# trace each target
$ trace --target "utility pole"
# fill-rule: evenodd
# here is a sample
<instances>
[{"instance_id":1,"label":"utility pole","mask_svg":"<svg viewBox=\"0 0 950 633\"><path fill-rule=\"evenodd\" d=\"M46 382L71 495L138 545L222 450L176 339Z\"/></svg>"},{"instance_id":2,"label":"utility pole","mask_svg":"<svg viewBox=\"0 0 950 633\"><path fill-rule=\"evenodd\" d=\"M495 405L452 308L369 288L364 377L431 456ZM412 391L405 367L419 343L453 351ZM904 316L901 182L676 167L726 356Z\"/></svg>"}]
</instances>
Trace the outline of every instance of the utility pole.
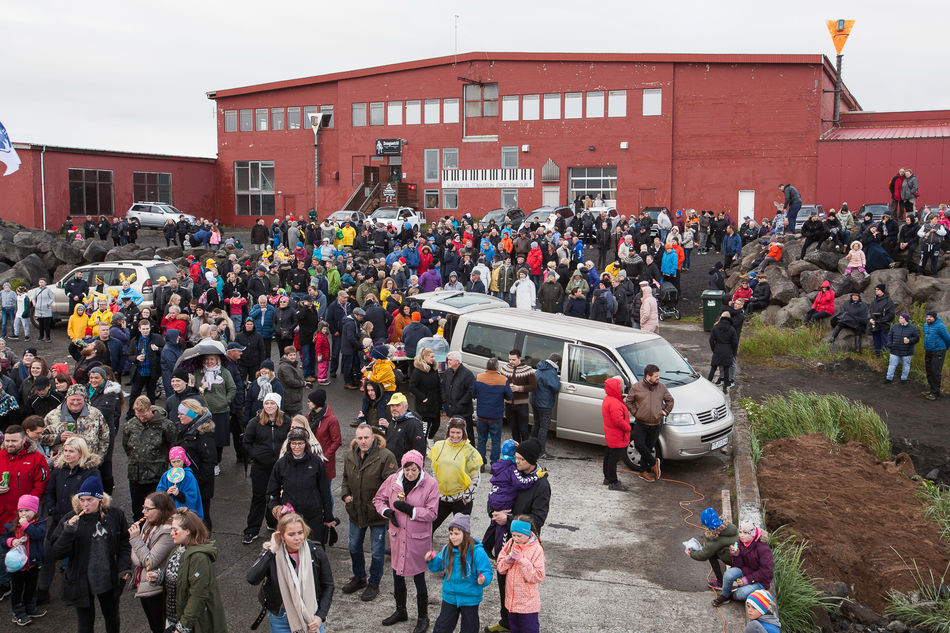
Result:
<instances>
[{"instance_id":1,"label":"utility pole","mask_svg":"<svg viewBox=\"0 0 950 633\"><path fill-rule=\"evenodd\" d=\"M851 20L837 19L839 20L827 20L827 26L837 52L836 62L835 93L833 116L832 122L834 126L840 126L840 103L843 89L842 82L842 73L843 47L850 33L855 21Z\"/></svg>"}]
</instances>

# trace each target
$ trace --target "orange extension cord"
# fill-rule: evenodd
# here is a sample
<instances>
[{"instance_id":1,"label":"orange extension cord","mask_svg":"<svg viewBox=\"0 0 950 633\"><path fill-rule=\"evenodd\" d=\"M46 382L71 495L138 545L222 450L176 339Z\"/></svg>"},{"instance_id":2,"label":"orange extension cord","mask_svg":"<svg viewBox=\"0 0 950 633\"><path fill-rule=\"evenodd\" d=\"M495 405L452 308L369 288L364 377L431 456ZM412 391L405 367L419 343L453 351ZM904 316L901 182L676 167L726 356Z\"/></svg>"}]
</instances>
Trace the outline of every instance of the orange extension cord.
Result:
<instances>
[{"instance_id":1,"label":"orange extension cord","mask_svg":"<svg viewBox=\"0 0 950 633\"><path fill-rule=\"evenodd\" d=\"M662 477L658 480L661 481L678 484L689 487L696 497L692 499L679 501L678 504L686 514L683 521L686 525L702 530L706 529L702 526L689 521L696 513L685 506L705 500L705 496L700 492L696 488L693 484L665 477ZM726 621L724 615L719 607L714 606L722 621L722 632L726 633ZM618 468L619 471L635 474L637 473L626 469ZM707 588L712 574L712 569L707 574ZM709 588L715 595L718 595L715 589Z\"/></svg>"}]
</instances>

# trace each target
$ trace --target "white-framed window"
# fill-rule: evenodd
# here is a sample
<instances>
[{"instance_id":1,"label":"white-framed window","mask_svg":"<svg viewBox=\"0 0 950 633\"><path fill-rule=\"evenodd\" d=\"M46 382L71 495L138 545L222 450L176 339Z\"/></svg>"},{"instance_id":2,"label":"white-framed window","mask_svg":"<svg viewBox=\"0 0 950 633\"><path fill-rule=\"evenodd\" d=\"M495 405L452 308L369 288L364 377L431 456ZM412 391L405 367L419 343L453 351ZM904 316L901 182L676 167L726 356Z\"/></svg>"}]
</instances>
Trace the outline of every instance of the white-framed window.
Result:
<instances>
[{"instance_id":1,"label":"white-framed window","mask_svg":"<svg viewBox=\"0 0 950 633\"><path fill-rule=\"evenodd\" d=\"M465 100L465 116L468 118L483 117L492 117L498 115L498 83L487 83L485 84L466 84L463 91L463 95Z\"/></svg>"},{"instance_id":2,"label":"white-framed window","mask_svg":"<svg viewBox=\"0 0 950 633\"><path fill-rule=\"evenodd\" d=\"M604 118L604 93L601 91L587 92L586 113L586 118Z\"/></svg>"},{"instance_id":3,"label":"white-framed window","mask_svg":"<svg viewBox=\"0 0 950 633\"><path fill-rule=\"evenodd\" d=\"M254 113L252 109L242 109L240 112L240 131L244 132L253 131L254 119Z\"/></svg>"},{"instance_id":4,"label":"white-framed window","mask_svg":"<svg viewBox=\"0 0 950 633\"><path fill-rule=\"evenodd\" d=\"M235 110L226 110L224 113L224 132L236 132L238 129L238 112Z\"/></svg>"},{"instance_id":5,"label":"white-framed window","mask_svg":"<svg viewBox=\"0 0 950 633\"><path fill-rule=\"evenodd\" d=\"M269 113L268 108L260 108L255 110L256 131L267 131L269 126Z\"/></svg>"},{"instance_id":6,"label":"white-framed window","mask_svg":"<svg viewBox=\"0 0 950 633\"><path fill-rule=\"evenodd\" d=\"M608 100L607 117L626 117L626 90L613 90L608 92Z\"/></svg>"},{"instance_id":7,"label":"white-framed window","mask_svg":"<svg viewBox=\"0 0 950 633\"><path fill-rule=\"evenodd\" d=\"M424 149L424 182L439 182L440 178L439 167L439 149Z\"/></svg>"},{"instance_id":8,"label":"white-framed window","mask_svg":"<svg viewBox=\"0 0 950 633\"><path fill-rule=\"evenodd\" d=\"M450 99L443 99L443 120L442 122L446 124L455 124L459 123L459 98L452 98Z\"/></svg>"},{"instance_id":9,"label":"white-framed window","mask_svg":"<svg viewBox=\"0 0 950 633\"><path fill-rule=\"evenodd\" d=\"M352 103L352 127L361 127L366 125L367 103Z\"/></svg>"},{"instance_id":10,"label":"white-framed window","mask_svg":"<svg viewBox=\"0 0 950 633\"><path fill-rule=\"evenodd\" d=\"M502 169L518 169L518 152L519 148L516 146L506 146L501 148L501 165Z\"/></svg>"},{"instance_id":11,"label":"white-framed window","mask_svg":"<svg viewBox=\"0 0 950 633\"><path fill-rule=\"evenodd\" d=\"M662 89L643 89L643 95L642 116L660 116L662 113Z\"/></svg>"},{"instance_id":12,"label":"white-framed window","mask_svg":"<svg viewBox=\"0 0 950 633\"><path fill-rule=\"evenodd\" d=\"M284 130L284 108L271 108L271 129L277 131Z\"/></svg>"},{"instance_id":13,"label":"white-framed window","mask_svg":"<svg viewBox=\"0 0 950 633\"><path fill-rule=\"evenodd\" d=\"M412 100L410 101L406 101L405 121L406 125L416 125L421 124L421 114L422 102L419 100Z\"/></svg>"},{"instance_id":14,"label":"white-framed window","mask_svg":"<svg viewBox=\"0 0 950 633\"><path fill-rule=\"evenodd\" d=\"M522 120L528 121L531 120L539 120L540 116L540 95L534 94L536 95L524 95L522 99Z\"/></svg>"},{"instance_id":15,"label":"white-framed window","mask_svg":"<svg viewBox=\"0 0 950 633\"><path fill-rule=\"evenodd\" d=\"M296 130L301 128L301 107L287 107L287 130Z\"/></svg>"},{"instance_id":16,"label":"white-framed window","mask_svg":"<svg viewBox=\"0 0 950 633\"><path fill-rule=\"evenodd\" d=\"M328 122L325 128L334 128L334 107L331 103L331 105L320 105L320 114L330 114Z\"/></svg>"},{"instance_id":17,"label":"white-framed window","mask_svg":"<svg viewBox=\"0 0 950 633\"><path fill-rule=\"evenodd\" d=\"M588 195L594 200L599 193L603 200L616 200L617 184L617 167L570 167L569 173L568 187L572 197L578 195L582 197Z\"/></svg>"},{"instance_id":18,"label":"white-framed window","mask_svg":"<svg viewBox=\"0 0 950 633\"><path fill-rule=\"evenodd\" d=\"M403 110L402 112L403 105L402 101L392 101L387 103L387 124L391 126L398 125L402 125L403 119Z\"/></svg>"},{"instance_id":19,"label":"white-framed window","mask_svg":"<svg viewBox=\"0 0 950 633\"><path fill-rule=\"evenodd\" d=\"M424 103L424 124L440 124L440 99L426 99Z\"/></svg>"},{"instance_id":20,"label":"white-framed window","mask_svg":"<svg viewBox=\"0 0 950 633\"><path fill-rule=\"evenodd\" d=\"M235 169L235 214L256 216L267 215L275 215L275 172L274 161L236 161L234 165Z\"/></svg>"},{"instance_id":21,"label":"white-framed window","mask_svg":"<svg viewBox=\"0 0 950 633\"><path fill-rule=\"evenodd\" d=\"M557 120L561 118L561 94L545 94L543 98L543 118L546 120Z\"/></svg>"},{"instance_id":22,"label":"white-framed window","mask_svg":"<svg viewBox=\"0 0 950 633\"><path fill-rule=\"evenodd\" d=\"M564 119L578 119L583 117L583 94L579 92L573 93L566 93L564 101Z\"/></svg>"},{"instance_id":23,"label":"white-framed window","mask_svg":"<svg viewBox=\"0 0 950 633\"><path fill-rule=\"evenodd\" d=\"M518 206L518 189L501 189L501 208L513 208Z\"/></svg>"},{"instance_id":24,"label":"white-framed window","mask_svg":"<svg viewBox=\"0 0 950 633\"><path fill-rule=\"evenodd\" d=\"M453 210L458 209L458 189L442 189L442 209Z\"/></svg>"},{"instance_id":25,"label":"white-framed window","mask_svg":"<svg viewBox=\"0 0 950 633\"><path fill-rule=\"evenodd\" d=\"M424 189L424 209L439 209L439 203L440 189Z\"/></svg>"},{"instance_id":26,"label":"white-framed window","mask_svg":"<svg viewBox=\"0 0 950 633\"><path fill-rule=\"evenodd\" d=\"M308 129L312 129L313 125L312 120L316 117L317 111L317 106L304 106L303 109L303 125Z\"/></svg>"},{"instance_id":27,"label":"white-framed window","mask_svg":"<svg viewBox=\"0 0 950 633\"><path fill-rule=\"evenodd\" d=\"M369 105L369 115L370 113L369 124L372 126L381 126L385 124L385 106L384 102L371 102Z\"/></svg>"},{"instance_id":28,"label":"white-framed window","mask_svg":"<svg viewBox=\"0 0 950 633\"><path fill-rule=\"evenodd\" d=\"M459 169L459 152L458 148L442 148L442 169L448 170L451 169Z\"/></svg>"},{"instance_id":29,"label":"white-framed window","mask_svg":"<svg viewBox=\"0 0 950 633\"><path fill-rule=\"evenodd\" d=\"M519 121L519 103L520 97L517 95L511 95L502 97L502 121Z\"/></svg>"}]
</instances>

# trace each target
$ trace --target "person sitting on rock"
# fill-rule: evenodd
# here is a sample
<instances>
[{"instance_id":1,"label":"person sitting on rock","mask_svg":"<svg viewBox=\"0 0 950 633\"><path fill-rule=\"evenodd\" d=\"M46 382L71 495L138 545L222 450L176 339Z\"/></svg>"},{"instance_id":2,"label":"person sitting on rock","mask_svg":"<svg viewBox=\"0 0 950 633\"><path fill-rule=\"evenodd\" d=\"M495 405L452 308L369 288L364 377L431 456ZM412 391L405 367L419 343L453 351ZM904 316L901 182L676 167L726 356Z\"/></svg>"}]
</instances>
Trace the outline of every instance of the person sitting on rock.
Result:
<instances>
[{"instance_id":1,"label":"person sitting on rock","mask_svg":"<svg viewBox=\"0 0 950 633\"><path fill-rule=\"evenodd\" d=\"M816 244L819 250L821 245L829 236L825 227L819 219L817 213L813 212L805 222L801 229L801 233L805 240L801 249L800 259L804 259L808 247L812 244Z\"/></svg>"},{"instance_id":2,"label":"person sitting on rock","mask_svg":"<svg viewBox=\"0 0 950 633\"><path fill-rule=\"evenodd\" d=\"M848 264L843 275L847 276L850 275L852 271L857 270L866 275L866 259L861 242L857 240L854 240L851 245L850 250L847 255Z\"/></svg>"},{"instance_id":3,"label":"person sitting on rock","mask_svg":"<svg viewBox=\"0 0 950 633\"><path fill-rule=\"evenodd\" d=\"M768 534L747 520L740 523L738 533L738 541L731 546L732 565L723 575L721 594L713 602L714 606L719 607L733 599L744 600L758 590L768 589L773 579L773 559L771 550L767 542Z\"/></svg>"},{"instance_id":4,"label":"person sitting on rock","mask_svg":"<svg viewBox=\"0 0 950 633\"><path fill-rule=\"evenodd\" d=\"M771 299L772 291L765 275L758 275L758 282L753 290L752 295L748 303L748 307L750 311L763 310L769 305Z\"/></svg>"},{"instance_id":5,"label":"person sitting on rock","mask_svg":"<svg viewBox=\"0 0 950 633\"><path fill-rule=\"evenodd\" d=\"M821 283L820 288L811 308L807 313L804 319L806 325L814 322L818 320L832 316L835 310L834 305L835 294L829 281L826 280Z\"/></svg>"},{"instance_id":6,"label":"person sitting on rock","mask_svg":"<svg viewBox=\"0 0 950 633\"><path fill-rule=\"evenodd\" d=\"M860 354L862 350L862 337L868 326L869 314L868 306L862 300L859 292L853 291L848 302L842 305L841 309L831 318L831 324L834 328L828 341L833 343L842 329L850 329L854 335L854 351Z\"/></svg>"}]
</instances>

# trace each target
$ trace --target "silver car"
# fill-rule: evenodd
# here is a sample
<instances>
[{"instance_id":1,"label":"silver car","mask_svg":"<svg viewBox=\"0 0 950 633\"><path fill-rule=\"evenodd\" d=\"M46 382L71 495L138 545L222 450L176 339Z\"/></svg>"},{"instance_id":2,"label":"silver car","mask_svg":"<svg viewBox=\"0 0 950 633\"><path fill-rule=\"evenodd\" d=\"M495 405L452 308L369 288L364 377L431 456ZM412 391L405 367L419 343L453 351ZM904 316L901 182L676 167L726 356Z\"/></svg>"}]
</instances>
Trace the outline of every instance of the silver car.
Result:
<instances>
[{"instance_id":1,"label":"silver car","mask_svg":"<svg viewBox=\"0 0 950 633\"><path fill-rule=\"evenodd\" d=\"M53 313L54 318L69 318L69 299L66 295L64 287L69 280L73 279L76 272L81 273L81 278L87 282L91 292L107 293L111 290L119 291L122 287L122 280L135 275L130 284L131 288L142 294L143 300L139 307L152 307L153 289L157 284L158 278L164 276L167 280L177 275L177 267L170 262L154 260L123 260L125 261L104 262L78 266L53 285L54 298Z\"/></svg>"},{"instance_id":2,"label":"silver car","mask_svg":"<svg viewBox=\"0 0 950 633\"><path fill-rule=\"evenodd\" d=\"M140 226L146 228L157 228L161 229L170 219L176 222L184 215L185 219L192 223L197 223L197 217L184 213L175 207L169 204L154 202L137 202L132 204L126 215L128 221L137 221Z\"/></svg>"}]
</instances>

